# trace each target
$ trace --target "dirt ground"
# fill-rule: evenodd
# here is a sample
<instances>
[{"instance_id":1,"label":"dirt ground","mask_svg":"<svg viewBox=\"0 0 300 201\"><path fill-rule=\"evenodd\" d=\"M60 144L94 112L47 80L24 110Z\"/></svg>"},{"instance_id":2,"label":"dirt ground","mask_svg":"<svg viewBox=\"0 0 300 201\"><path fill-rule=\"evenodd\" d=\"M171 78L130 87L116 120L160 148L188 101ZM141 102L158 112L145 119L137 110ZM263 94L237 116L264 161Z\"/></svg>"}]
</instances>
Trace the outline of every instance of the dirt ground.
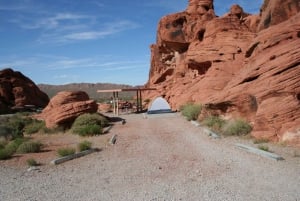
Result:
<instances>
[{"instance_id":1,"label":"dirt ground","mask_svg":"<svg viewBox=\"0 0 300 201\"><path fill-rule=\"evenodd\" d=\"M108 135L84 138L69 134L39 135L32 135L34 139L39 140L46 145L43 153L28 155L21 155L7 161L0 161L0 200L152 200L279 200L293 201L300 200L300 149L268 143L270 150L282 156L285 160L281 161L276 161L249 153L236 147L234 143L241 143L256 147L250 138L230 137L218 139L213 139L203 132L202 128L194 126L177 113L172 114L150 115L145 116L141 114L121 115L127 122L123 125L117 121ZM48 163L57 157L55 150L59 147L71 146L75 147L81 140L88 140L93 142L93 146L101 149L101 151L55 166ZM34 158L42 164L37 171L27 172L26 162L27 158ZM115 133L117 137L116 145L109 145L108 141Z\"/></svg>"}]
</instances>

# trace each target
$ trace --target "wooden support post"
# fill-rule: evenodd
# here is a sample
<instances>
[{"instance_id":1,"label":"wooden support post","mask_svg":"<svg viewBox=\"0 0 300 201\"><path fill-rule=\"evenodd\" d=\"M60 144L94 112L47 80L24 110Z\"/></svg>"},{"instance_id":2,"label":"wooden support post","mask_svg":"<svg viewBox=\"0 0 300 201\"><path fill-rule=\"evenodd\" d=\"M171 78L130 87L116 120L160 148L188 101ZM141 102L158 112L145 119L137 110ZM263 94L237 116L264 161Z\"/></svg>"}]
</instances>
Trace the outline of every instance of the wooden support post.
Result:
<instances>
[{"instance_id":1,"label":"wooden support post","mask_svg":"<svg viewBox=\"0 0 300 201\"><path fill-rule=\"evenodd\" d=\"M143 110L142 103L142 94L141 90L139 90L140 102L140 112L144 111Z\"/></svg>"},{"instance_id":2,"label":"wooden support post","mask_svg":"<svg viewBox=\"0 0 300 201\"><path fill-rule=\"evenodd\" d=\"M119 103L118 92L116 92L116 115L119 116Z\"/></svg>"},{"instance_id":3,"label":"wooden support post","mask_svg":"<svg viewBox=\"0 0 300 201\"><path fill-rule=\"evenodd\" d=\"M136 93L136 97L137 99L136 106L137 112L139 112L139 94L137 89Z\"/></svg>"}]
</instances>

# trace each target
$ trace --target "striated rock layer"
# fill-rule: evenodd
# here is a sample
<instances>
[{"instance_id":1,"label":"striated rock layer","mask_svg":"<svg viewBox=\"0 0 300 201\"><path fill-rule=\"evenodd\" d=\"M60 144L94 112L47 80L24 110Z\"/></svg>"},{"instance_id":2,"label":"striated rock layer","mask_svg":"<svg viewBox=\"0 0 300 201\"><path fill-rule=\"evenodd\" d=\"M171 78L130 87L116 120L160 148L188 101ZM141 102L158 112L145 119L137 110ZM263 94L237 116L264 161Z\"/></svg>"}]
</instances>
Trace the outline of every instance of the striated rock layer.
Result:
<instances>
[{"instance_id":1,"label":"striated rock layer","mask_svg":"<svg viewBox=\"0 0 300 201\"><path fill-rule=\"evenodd\" d=\"M190 0L186 11L165 16L159 21L156 44L151 45L151 66L147 87L155 87L158 91L145 92L146 98L153 98L161 94L167 99L174 110L187 102L195 102L205 104L207 112L221 114L229 117L243 117L252 123L254 128L252 135L258 138L266 138L277 141L287 139L292 142L290 135L299 141L300 119L300 2L292 0L266 0L262 7L260 15L252 15L245 13L239 5L233 5L228 13L221 17L215 15L212 0Z\"/></svg>"},{"instance_id":2,"label":"striated rock layer","mask_svg":"<svg viewBox=\"0 0 300 201\"><path fill-rule=\"evenodd\" d=\"M17 108L21 108L27 105L33 105L36 107L44 107L48 104L49 100L48 96L37 87L34 82L25 76L20 72L14 71L11 69L4 69L0 71L0 114L5 113Z\"/></svg>"},{"instance_id":3,"label":"striated rock layer","mask_svg":"<svg viewBox=\"0 0 300 201\"><path fill-rule=\"evenodd\" d=\"M97 104L94 100L90 100L88 95L84 91L80 91L72 92L64 91L59 93L52 98L47 106L40 115L36 116L36 117L44 120L46 124L46 127L51 128L59 126L66 127L71 126L74 120L79 116L85 113L93 113L97 112L98 108Z\"/></svg>"}]
</instances>

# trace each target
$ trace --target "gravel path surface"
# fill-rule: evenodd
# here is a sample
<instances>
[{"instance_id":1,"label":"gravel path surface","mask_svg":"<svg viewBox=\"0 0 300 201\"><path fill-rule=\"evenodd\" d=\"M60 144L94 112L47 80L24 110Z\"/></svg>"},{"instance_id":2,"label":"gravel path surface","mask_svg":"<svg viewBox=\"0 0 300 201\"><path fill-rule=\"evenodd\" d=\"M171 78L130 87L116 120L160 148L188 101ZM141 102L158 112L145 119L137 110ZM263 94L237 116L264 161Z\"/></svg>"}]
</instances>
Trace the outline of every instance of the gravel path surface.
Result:
<instances>
[{"instance_id":1,"label":"gravel path surface","mask_svg":"<svg viewBox=\"0 0 300 201\"><path fill-rule=\"evenodd\" d=\"M142 201L181 200L185 201L206 200L220 201L229 200L241 200L300 201L300 158L293 156L288 148L270 145L271 149L282 155L287 160L281 161L274 161L246 152L235 147L235 143L245 143L251 145L251 141L238 138L232 138L212 139L202 132L200 127L196 127L186 121L178 114L167 114L163 115L152 115L145 119L140 115L126 115L122 116L128 122L124 125L116 124L111 131L110 135L117 134L117 143L113 146L104 147L102 151L55 166L46 165L40 167L40 171L27 172L26 169L22 169L0 166L0 201L16 201L21 200L32 201L36 200L41 201L65 200L92 201L97 200L108 201Z\"/></svg>"}]
</instances>

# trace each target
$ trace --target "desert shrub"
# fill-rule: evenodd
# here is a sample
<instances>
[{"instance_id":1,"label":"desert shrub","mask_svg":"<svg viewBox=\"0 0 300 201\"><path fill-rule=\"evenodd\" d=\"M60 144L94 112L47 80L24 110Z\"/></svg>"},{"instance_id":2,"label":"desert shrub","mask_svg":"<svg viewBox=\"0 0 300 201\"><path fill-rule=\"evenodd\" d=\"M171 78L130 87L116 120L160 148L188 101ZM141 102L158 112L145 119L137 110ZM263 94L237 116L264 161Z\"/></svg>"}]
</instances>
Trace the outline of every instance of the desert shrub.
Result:
<instances>
[{"instance_id":1,"label":"desert shrub","mask_svg":"<svg viewBox=\"0 0 300 201\"><path fill-rule=\"evenodd\" d=\"M35 159L31 158L30 158L26 160L27 165L31 167L34 166L38 166L39 165Z\"/></svg>"},{"instance_id":2,"label":"desert shrub","mask_svg":"<svg viewBox=\"0 0 300 201\"><path fill-rule=\"evenodd\" d=\"M13 154L16 152L20 145L26 141L26 139L22 138L19 138L15 139L7 144L5 147L5 149L12 153Z\"/></svg>"},{"instance_id":3,"label":"desert shrub","mask_svg":"<svg viewBox=\"0 0 300 201\"><path fill-rule=\"evenodd\" d=\"M264 138L257 138L259 139L254 139L253 142L254 144L258 144L267 143L271 140Z\"/></svg>"},{"instance_id":4,"label":"desert shrub","mask_svg":"<svg viewBox=\"0 0 300 201\"><path fill-rule=\"evenodd\" d=\"M226 126L224 126L223 130L223 134L226 135L245 135L250 133L252 129L251 125L245 121L240 119L236 119L238 120L235 120L228 122Z\"/></svg>"},{"instance_id":5,"label":"desert shrub","mask_svg":"<svg viewBox=\"0 0 300 201\"><path fill-rule=\"evenodd\" d=\"M1 146L2 148L0 150L0 160L5 160L11 158L14 153L16 152L20 145L26 141L27 140L22 138L18 138L8 143L5 142L5 147L3 143Z\"/></svg>"},{"instance_id":6,"label":"desert shrub","mask_svg":"<svg viewBox=\"0 0 300 201\"><path fill-rule=\"evenodd\" d=\"M18 147L17 152L18 153L36 153L40 152L42 147L42 143L38 142L30 141L28 141L23 143Z\"/></svg>"},{"instance_id":7,"label":"desert shrub","mask_svg":"<svg viewBox=\"0 0 300 201\"><path fill-rule=\"evenodd\" d=\"M11 158L14 153L9 150L4 148L5 149L0 149L0 160L5 160Z\"/></svg>"},{"instance_id":8,"label":"desert shrub","mask_svg":"<svg viewBox=\"0 0 300 201\"><path fill-rule=\"evenodd\" d=\"M188 121L195 120L197 120L200 113L202 109L202 106L198 104L189 103L181 107L181 111L182 115L186 117Z\"/></svg>"},{"instance_id":9,"label":"desert shrub","mask_svg":"<svg viewBox=\"0 0 300 201\"><path fill-rule=\"evenodd\" d=\"M5 147L7 143L5 140L0 140L0 150L5 148Z\"/></svg>"},{"instance_id":10,"label":"desert shrub","mask_svg":"<svg viewBox=\"0 0 300 201\"><path fill-rule=\"evenodd\" d=\"M89 141L82 141L84 142L80 142L78 145L78 148L80 152L83 151L91 149L92 143Z\"/></svg>"},{"instance_id":11,"label":"desert shrub","mask_svg":"<svg viewBox=\"0 0 300 201\"><path fill-rule=\"evenodd\" d=\"M105 117L96 113L94 114L84 114L78 117L77 117L72 126L72 132L74 132L76 134L83 136L89 136L93 135L102 134L102 128L108 125L108 121Z\"/></svg>"},{"instance_id":12,"label":"desert shrub","mask_svg":"<svg viewBox=\"0 0 300 201\"><path fill-rule=\"evenodd\" d=\"M73 148L61 148L57 150L58 155L62 157L74 154L75 153L75 149Z\"/></svg>"},{"instance_id":13,"label":"desert shrub","mask_svg":"<svg viewBox=\"0 0 300 201\"><path fill-rule=\"evenodd\" d=\"M23 130L25 126L28 122L29 121L28 118L24 118L20 115L15 115L9 119L8 124L8 128L9 126L12 130L12 134L13 138L23 137Z\"/></svg>"},{"instance_id":14,"label":"desert shrub","mask_svg":"<svg viewBox=\"0 0 300 201\"><path fill-rule=\"evenodd\" d=\"M225 120L218 116L212 116L214 115L210 116L209 116L204 119L202 123L206 126L217 132L221 131L221 129L222 129L226 122Z\"/></svg>"},{"instance_id":15,"label":"desert shrub","mask_svg":"<svg viewBox=\"0 0 300 201\"><path fill-rule=\"evenodd\" d=\"M265 151L270 152L269 147L265 145L260 145L259 144L258 149Z\"/></svg>"},{"instance_id":16,"label":"desert shrub","mask_svg":"<svg viewBox=\"0 0 300 201\"><path fill-rule=\"evenodd\" d=\"M35 120L31 120L33 121L29 124L25 126L24 131L27 134L33 134L38 132L43 128L45 127L45 123L43 121Z\"/></svg>"}]
</instances>

